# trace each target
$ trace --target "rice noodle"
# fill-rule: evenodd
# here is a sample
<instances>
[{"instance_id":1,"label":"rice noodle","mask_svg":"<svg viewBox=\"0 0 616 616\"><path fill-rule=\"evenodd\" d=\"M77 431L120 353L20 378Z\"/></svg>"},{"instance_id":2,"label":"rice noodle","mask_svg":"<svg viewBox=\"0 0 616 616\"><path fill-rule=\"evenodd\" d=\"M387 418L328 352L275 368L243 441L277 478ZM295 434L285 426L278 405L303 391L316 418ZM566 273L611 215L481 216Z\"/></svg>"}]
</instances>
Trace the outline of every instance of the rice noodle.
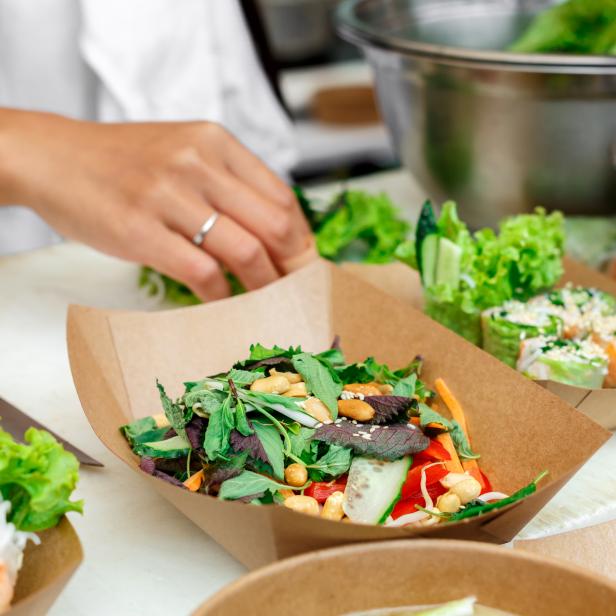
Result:
<instances>
[{"instance_id":1,"label":"rice noodle","mask_svg":"<svg viewBox=\"0 0 616 616\"><path fill-rule=\"evenodd\" d=\"M422 511L416 511L416 512L408 514L401 516L394 520L390 517L385 523L385 526L390 527L397 527L415 523L419 522L429 517L429 514Z\"/></svg>"},{"instance_id":2,"label":"rice noodle","mask_svg":"<svg viewBox=\"0 0 616 616\"><path fill-rule=\"evenodd\" d=\"M487 502L494 501L498 501L508 497L509 495L501 492L494 491L483 494L481 494L478 498L483 501Z\"/></svg>"}]
</instances>

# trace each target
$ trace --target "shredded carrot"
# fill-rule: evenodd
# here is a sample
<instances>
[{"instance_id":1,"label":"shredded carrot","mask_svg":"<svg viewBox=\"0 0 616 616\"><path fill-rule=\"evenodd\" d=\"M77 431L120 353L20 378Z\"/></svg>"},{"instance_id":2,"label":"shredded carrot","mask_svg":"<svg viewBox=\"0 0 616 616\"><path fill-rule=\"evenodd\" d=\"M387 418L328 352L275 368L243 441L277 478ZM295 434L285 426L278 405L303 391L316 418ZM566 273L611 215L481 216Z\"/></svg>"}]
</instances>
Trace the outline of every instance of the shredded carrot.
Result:
<instances>
[{"instance_id":1,"label":"shredded carrot","mask_svg":"<svg viewBox=\"0 0 616 616\"><path fill-rule=\"evenodd\" d=\"M435 382L435 388L451 413L453 419L459 423L470 445L471 442L465 416L461 405L457 399L446 384L443 379L437 378ZM481 474L477 461L474 459L464 459L462 462L463 469L476 478L482 484L482 489L485 488L485 483Z\"/></svg>"},{"instance_id":2,"label":"shredded carrot","mask_svg":"<svg viewBox=\"0 0 616 616\"><path fill-rule=\"evenodd\" d=\"M445 432L436 436L436 440L444 447L451 456L451 460L444 461L445 467L449 472L458 473L463 473L464 471L453 442L449 433Z\"/></svg>"},{"instance_id":3,"label":"shredded carrot","mask_svg":"<svg viewBox=\"0 0 616 616\"><path fill-rule=\"evenodd\" d=\"M195 492L199 489L204 479L204 473L203 469L196 472L186 480L182 483L188 490Z\"/></svg>"},{"instance_id":4,"label":"shredded carrot","mask_svg":"<svg viewBox=\"0 0 616 616\"><path fill-rule=\"evenodd\" d=\"M279 490L279 494L286 500L288 498L292 496L294 496L294 492L292 490L286 489L282 489L284 490Z\"/></svg>"}]
</instances>

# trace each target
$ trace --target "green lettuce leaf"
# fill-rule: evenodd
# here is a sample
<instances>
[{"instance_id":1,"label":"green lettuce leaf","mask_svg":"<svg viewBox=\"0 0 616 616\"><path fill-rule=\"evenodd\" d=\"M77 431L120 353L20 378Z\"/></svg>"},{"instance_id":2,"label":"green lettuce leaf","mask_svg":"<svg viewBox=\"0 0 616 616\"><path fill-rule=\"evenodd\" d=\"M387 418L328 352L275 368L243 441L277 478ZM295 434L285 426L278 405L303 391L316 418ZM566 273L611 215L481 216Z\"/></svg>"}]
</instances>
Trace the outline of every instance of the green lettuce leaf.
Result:
<instances>
[{"instance_id":1,"label":"green lettuce leaf","mask_svg":"<svg viewBox=\"0 0 616 616\"><path fill-rule=\"evenodd\" d=\"M70 511L83 512L83 501L70 501L70 497L77 484L79 464L74 455L68 452L47 432L30 428L25 434L25 444L16 443L8 433L0 429L0 491L3 499L11 502L12 506L7 519L20 530L37 532L55 526L63 515Z\"/></svg>"}]
</instances>

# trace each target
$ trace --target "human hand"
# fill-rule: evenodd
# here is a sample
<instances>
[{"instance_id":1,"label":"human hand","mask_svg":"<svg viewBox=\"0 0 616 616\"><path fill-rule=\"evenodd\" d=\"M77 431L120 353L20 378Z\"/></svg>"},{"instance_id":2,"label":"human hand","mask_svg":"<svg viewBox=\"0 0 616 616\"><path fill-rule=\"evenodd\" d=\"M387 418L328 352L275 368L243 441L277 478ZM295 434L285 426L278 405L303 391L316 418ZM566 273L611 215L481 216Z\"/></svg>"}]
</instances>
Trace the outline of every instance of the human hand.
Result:
<instances>
[{"instance_id":1,"label":"human hand","mask_svg":"<svg viewBox=\"0 0 616 616\"><path fill-rule=\"evenodd\" d=\"M4 110L0 112L0 202L29 205L60 233L118 257L145 264L187 284L204 301L226 297L230 292L220 264L236 275L247 289L259 288L317 256L311 234L292 191L256 157L220 126L206 122L107 124L74 121L55 115ZM200 248L190 240L215 210L220 215Z\"/></svg>"}]
</instances>

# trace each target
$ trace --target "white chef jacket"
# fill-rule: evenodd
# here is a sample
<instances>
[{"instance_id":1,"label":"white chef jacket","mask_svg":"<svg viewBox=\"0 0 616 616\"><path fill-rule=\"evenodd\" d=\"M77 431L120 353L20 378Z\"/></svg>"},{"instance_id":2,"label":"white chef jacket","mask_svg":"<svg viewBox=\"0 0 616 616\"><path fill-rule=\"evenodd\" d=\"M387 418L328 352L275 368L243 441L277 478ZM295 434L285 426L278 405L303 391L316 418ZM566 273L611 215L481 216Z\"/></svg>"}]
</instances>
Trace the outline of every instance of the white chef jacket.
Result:
<instances>
[{"instance_id":1,"label":"white chef jacket","mask_svg":"<svg viewBox=\"0 0 616 616\"><path fill-rule=\"evenodd\" d=\"M295 161L296 153L291 124L279 105L263 73L237 0L0 0L0 106L58 113L76 118L105 121L184 120L204 119L221 123L279 174L286 174ZM0 253L14 252L47 244L60 238L38 217L25 207L0 207Z\"/></svg>"}]
</instances>

